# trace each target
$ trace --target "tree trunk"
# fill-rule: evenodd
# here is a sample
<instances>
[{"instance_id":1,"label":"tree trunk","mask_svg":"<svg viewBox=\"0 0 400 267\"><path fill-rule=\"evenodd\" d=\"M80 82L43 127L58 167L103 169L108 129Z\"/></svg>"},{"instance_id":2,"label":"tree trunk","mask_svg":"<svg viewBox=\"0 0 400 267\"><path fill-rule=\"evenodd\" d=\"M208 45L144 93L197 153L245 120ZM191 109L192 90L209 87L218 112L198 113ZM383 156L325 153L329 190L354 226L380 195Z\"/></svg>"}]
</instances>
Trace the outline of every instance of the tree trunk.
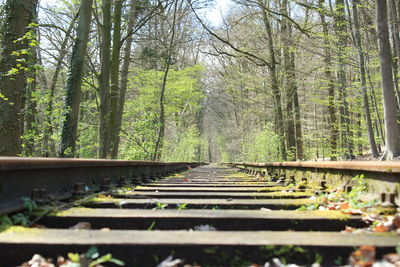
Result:
<instances>
[{"instance_id":1,"label":"tree trunk","mask_svg":"<svg viewBox=\"0 0 400 267\"><path fill-rule=\"evenodd\" d=\"M362 95L363 99L364 115L366 122L368 135L372 156L375 158L379 156L375 140L374 134L371 117L367 91L366 73L365 66L365 61L360 30L358 10L358 0L353 0L353 13L354 27L355 45L356 43L359 59L359 64L361 87Z\"/></svg>"},{"instance_id":2,"label":"tree trunk","mask_svg":"<svg viewBox=\"0 0 400 267\"><path fill-rule=\"evenodd\" d=\"M396 52L397 62L400 63L400 20L399 15L400 11L398 9L396 5L396 0L389 0L390 2L390 7L392 18L392 22L393 28L392 26L393 32L393 42L396 49Z\"/></svg>"},{"instance_id":3,"label":"tree trunk","mask_svg":"<svg viewBox=\"0 0 400 267\"><path fill-rule=\"evenodd\" d=\"M119 96L118 101L118 107L115 120L115 139L112 144L111 158L117 158L119 147L121 126L122 124L122 118L128 81L129 68L131 57L131 50L132 46L133 38L131 33L134 27L136 21L137 15L137 10L138 12L136 1L138 0L131 0L130 5L130 9L129 20L126 32L127 32L127 38L125 42L123 63L121 73L121 80Z\"/></svg>"},{"instance_id":4,"label":"tree trunk","mask_svg":"<svg viewBox=\"0 0 400 267\"><path fill-rule=\"evenodd\" d=\"M100 51L101 49L101 70L99 80L100 105L99 144L99 158L105 158L109 155L110 133L110 87L110 76L111 54L110 56L111 48L111 32L112 28L111 21L111 0L102 0L103 23L101 26L101 32L102 36Z\"/></svg>"},{"instance_id":5,"label":"tree trunk","mask_svg":"<svg viewBox=\"0 0 400 267\"><path fill-rule=\"evenodd\" d=\"M93 0L82 0L81 4L76 38L72 53L70 69L67 80L67 86L66 101L64 115L64 119L61 138L61 146L59 156L62 157L73 157L75 153L75 149L77 137L78 119L81 96L81 87L82 83L84 62L90 29L92 6Z\"/></svg>"},{"instance_id":6,"label":"tree trunk","mask_svg":"<svg viewBox=\"0 0 400 267\"><path fill-rule=\"evenodd\" d=\"M279 147L281 160L287 160L287 154L285 145L283 117L282 107L281 100L281 95L278 83L277 64L273 39L272 31L270 23L265 4L260 0L259 1L259 7L261 8L263 19L265 29L267 34L268 40L268 45L270 60L270 65L269 67L271 75L271 83L272 91L274 99L275 119L275 123L276 127L280 140L280 145Z\"/></svg>"},{"instance_id":7,"label":"tree trunk","mask_svg":"<svg viewBox=\"0 0 400 267\"><path fill-rule=\"evenodd\" d=\"M330 138L331 156L330 154L331 160L337 160L337 151L338 133L336 112L335 103L335 83L333 75L331 70L332 68L332 58L330 49L331 45L329 40L329 36L328 25L325 19L324 4L325 0L318 0L318 11L320 16L323 29L324 39L324 70L325 78L327 82L328 96L328 106L330 130L331 132Z\"/></svg>"},{"instance_id":8,"label":"tree trunk","mask_svg":"<svg viewBox=\"0 0 400 267\"><path fill-rule=\"evenodd\" d=\"M35 17L37 5L37 0L7 0L4 6L5 16L2 28L2 34L0 62L0 95L0 137L0 156L19 156L21 152L22 118L21 120L22 98L23 91L26 85L25 72L22 68L27 66L22 62L22 67L18 68L18 59L26 58L23 54L16 56L11 53L19 53L25 49L29 49L28 40L17 40L23 37L27 32L28 25L36 19ZM16 71L12 70L19 69Z\"/></svg>"},{"instance_id":9,"label":"tree trunk","mask_svg":"<svg viewBox=\"0 0 400 267\"><path fill-rule=\"evenodd\" d=\"M164 104L165 98L165 92L167 81L168 75L170 68L172 60L172 56L176 30L175 28L176 24L177 8L178 4L177 0L176 1L174 7L173 20L171 32L171 36L169 45L168 54L165 71L164 73L162 85L160 93L159 102L160 109L159 124L159 129L154 152L152 160L155 161L160 161L162 154L162 150L164 142L165 128L165 108Z\"/></svg>"},{"instance_id":10,"label":"tree trunk","mask_svg":"<svg viewBox=\"0 0 400 267\"><path fill-rule=\"evenodd\" d=\"M397 98L398 107L400 108L400 86L399 82L400 56L400 35L399 37L400 32L399 30L400 28L398 14L396 5L395 0L389 0L390 9L390 19L391 23L390 24L392 39L394 57L393 58L393 73L395 84L395 90ZM400 119L400 114L398 114L398 119Z\"/></svg>"},{"instance_id":11,"label":"tree trunk","mask_svg":"<svg viewBox=\"0 0 400 267\"><path fill-rule=\"evenodd\" d=\"M121 44L121 25L122 7L124 0L116 0L114 6L114 11L113 42L111 58L111 71L110 75L111 79L110 104L110 120L109 124L110 132L110 145L109 152L111 158L117 159L118 151L113 148L118 147L114 144L120 140L117 137L118 132L117 123L117 118L119 99L119 68L120 64Z\"/></svg>"},{"instance_id":12,"label":"tree trunk","mask_svg":"<svg viewBox=\"0 0 400 267\"><path fill-rule=\"evenodd\" d=\"M345 158L350 159L354 159L352 133L350 129L350 119L347 100L347 90L346 73L345 69L346 65L345 60L346 56L347 56L345 52L347 48L347 22L345 16L345 7L344 0L336 0L336 7L334 19L334 26L337 38L337 54L339 67L338 74L338 83L339 101L340 105L339 107L341 130L342 144L345 150Z\"/></svg>"},{"instance_id":13,"label":"tree trunk","mask_svg":"<svg viewBox=\"0 0 400 267\"><path fill-rule=\"evenodd\" d=\"M281 12L283 15L281 19L281 28L282 36L281 34L283 49L283 63L285 79L286 103L286 138L288 154L288 160L296 160L296 147L295 128L294 115L293 94L296 89L296 79L293 67L292 56L294 48L293 49L291 26L288 22L286 17L288 16L287 5L288 5L287 0L283 0L281 3Z\"/></svg>"},{"instance_id":14,"label":"tree trunk","mask_svg":"<svg viewBox=\"0 0 400 267\"><path fill-rule=\"evenodd\" d=\"M382 79L382 88L384 108L385 135L386 143L386 147L383 158L389 160L400 155L400 130L397 121L397 105L395 97L392 68L392 58L389 37L387 14L387 0L376 0L377 20L378 39L380 63Z\"/></svg>"}]
</instances>

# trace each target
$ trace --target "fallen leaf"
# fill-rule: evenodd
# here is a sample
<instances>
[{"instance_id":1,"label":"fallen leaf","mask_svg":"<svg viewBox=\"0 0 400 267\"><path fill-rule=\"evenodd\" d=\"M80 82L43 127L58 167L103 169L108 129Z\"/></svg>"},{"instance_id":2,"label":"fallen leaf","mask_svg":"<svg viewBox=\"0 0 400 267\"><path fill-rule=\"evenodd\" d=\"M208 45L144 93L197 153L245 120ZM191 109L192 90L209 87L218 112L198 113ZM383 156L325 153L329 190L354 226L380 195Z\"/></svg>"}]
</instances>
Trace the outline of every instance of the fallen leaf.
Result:
<instances>
[{"instance_id":1,"label":"fallen leaf","mask_svg":"<svg viewBox=\"0 0 400 267\"><path fill-rule=\"evenodd\" d=\"M355 251L350 255L349 260L351 264L351 266L355 266L366 267L372 266L375 261L375 258L376 250L374 246L362 246L357 250Z\"/></svg>"},{"instance_id":2,"label":"fallen leaf","mask_svg":"<svg viewBox=\"0 0 400 267\"><path fill-rule=\"evenodd\" d=\"M340 204L340 209L345 210L349 209L350 208L349 203L345 202Z\"/></svg>"},{"instance_id":3,"label":"fallen leaf","mask_svg":"<svg viewBox=\"0 0 400 267\"><path fill-rule=\"evenodd\" d=\"M384 223L379 223L378 225L373 228L373 231L375 232L379 232L381 233L390 231L388 230L390 229L383 224Z\"/></svg>"}]
</instances>

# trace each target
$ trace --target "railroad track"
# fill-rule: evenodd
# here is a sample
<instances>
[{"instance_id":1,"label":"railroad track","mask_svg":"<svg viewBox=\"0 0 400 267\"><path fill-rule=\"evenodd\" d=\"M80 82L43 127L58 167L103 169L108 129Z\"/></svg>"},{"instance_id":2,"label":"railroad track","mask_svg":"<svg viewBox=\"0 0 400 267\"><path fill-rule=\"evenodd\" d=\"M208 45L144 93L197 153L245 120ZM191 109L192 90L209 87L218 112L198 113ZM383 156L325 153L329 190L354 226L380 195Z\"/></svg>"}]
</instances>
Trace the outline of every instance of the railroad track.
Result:
<instances>
[{"instance_id":1,"label":"railroad track","mask_svg":"<svg viewBox=\"0 0 400 267\"><path fill-rule=\"evenodd\" d=\"M64 209L54 208L49 210L35 222L37 228L12 227L0 233L0 267L14 266L30 259L35 253L54 258L58 255L66 255L70 252L84 253L92 246L96 246L102 254L110 253L116 258L124 261L127 266L155 266L170 255L176 259L184 259L186 263L204 266L248 266L252 263L263 264L275 257L299 264L309 265L317 260L328 266L345 264L348 256L358 246L367 245L376 246L378 256L393 251L400 242L400 237L395 233L341 233L347 227L361 228L366 226L360 215L349 215L340 211L296 210L303 206L312 206L317 200L315 196L335 187L351 191L354 181L348 178L363 172L370 185L370 192L381 195L382 185L391 185L389 195L398 188L396 164L375 166L373 170L361 167L355 168L309 165L299 167L264 164L233 163L222 166L187 163L168 164L139 162L88 161L84 165L78 161L49 161L39 160L33 163L28 160L17 162L9 159L1 165L0 187L2 195L6 186L2 181L10 181L13 175L25 181L41 179L37 175L44 175L41 187L53 179L57 185L64 185L65 178L52 177L47 172L55 175L61 172L74 173L73 191L68 193L51 186L36 188L37 184L28 186L31 194L38 194L37 202L43 202L43 195L52 195L51 200L64 199L60 204ZM16 199L10 199L3 207L3 211L16 212L21 205ZM100 193L85 192L86 184L81 184L84 179L90 186L99 185ZM30 173L30 179L21 174L25 171ZM14 192L7 192L12 196L21 196ZM75 172L68 168L76 168Z\"/></svg>"}]
</instances>

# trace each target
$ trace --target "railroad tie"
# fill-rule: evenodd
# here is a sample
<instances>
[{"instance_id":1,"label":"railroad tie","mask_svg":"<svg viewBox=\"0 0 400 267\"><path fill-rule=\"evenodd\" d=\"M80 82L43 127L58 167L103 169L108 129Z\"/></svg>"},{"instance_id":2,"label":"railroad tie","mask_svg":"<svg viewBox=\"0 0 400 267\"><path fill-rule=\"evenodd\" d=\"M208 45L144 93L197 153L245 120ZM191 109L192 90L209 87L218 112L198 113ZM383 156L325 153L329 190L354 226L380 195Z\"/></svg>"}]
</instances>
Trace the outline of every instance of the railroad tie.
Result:
<instances>
[{"instance_id":1,"label":"railroad tie","mask_svg":"<svg viewBox=\"0 0 400 267\"><path fill-rule=\"evenodd\" d=\"M235 169L219 165L205 165L159 179L155 179L137 186L121 183L121 187L111 188L81 202L79 206L71 207L45 216L36 223L43 228L12 228L0 233L0 266L14 266L28 260L36 253L53 258L73 252L83 253L92 246L96 246L101 254L111 253L113 257L124 261L126 266L156 266L171 254L174 259L182 259L189 264L204 266L249 266L253 263L263 264L273 258L285 258L288 262L309 265L318 258L327 266L334 266L340 258L345 260L355 247L366 245L375 246L379 254L393 251L400 242L400 238L395 234L364 233L342 233L346 227L365 227L365 223L359 215L349 215L339 211L297 210L303 206L309 206L315 203L314 190L300 189L279 178L274 181L258 172L253 175L239 172Z\"/></svg>"}]
</instances>

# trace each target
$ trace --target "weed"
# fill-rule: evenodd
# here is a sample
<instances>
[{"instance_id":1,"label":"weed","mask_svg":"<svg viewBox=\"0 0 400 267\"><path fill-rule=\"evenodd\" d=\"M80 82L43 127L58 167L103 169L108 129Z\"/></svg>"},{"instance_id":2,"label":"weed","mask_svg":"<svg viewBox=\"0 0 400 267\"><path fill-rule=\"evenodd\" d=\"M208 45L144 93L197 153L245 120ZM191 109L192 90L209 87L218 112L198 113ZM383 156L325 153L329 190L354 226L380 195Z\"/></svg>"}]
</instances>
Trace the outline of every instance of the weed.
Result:
<instances>
[{"instance_id":1,"label":"weed","mask_svg":"<svg viewBox=\"0 0 400 267\"><path fill-rule=\"evenodd\" d=\"M90 247L86 253L85 254L73 253L68 253L68 259L61 263L60 267L88 267L103 266L100 264L105 263L112 263L116 265L123 266L126 264L123 261L113 258L111 254L106 254L102 256L101 257L96 247Z\"/></svg>"},{"instance_id":2,"label":"weed","mask_svg":"<svg viewBox=\"0 0 400 267\"><path fill-rule=\"evenodd\" d=\"M154 220L149 227L147 229L148 231L152 231L156 223Z\"/></svg>"},{"instance_id":3,"label":"weed","mask_svg":"<svg viewBox=\"0 0 400 267\"><path fill-rule=\"evenodd\" d=\"M342 266L345 262L345 260L341 257L343 256L339 256L338 258L334 260L334 263L339 266Z\"/></svg>"},{"instance_id":4,"label":"weed","mask_svg":"<svg viewBox=\"0 0 400 267\"><path fill-rule=\"evenodd\" d=\"M316 198L317 201L311 204L301 206L298 210L303 211L307 210L330 209L334 209L345 210L349 209L353 210L357 210L359 209L364 210L373 206L377 203L377 200L367 201L361 201L362 196L366 193L368 188L367 183L363 175L359 175L352 178L353 186L351 192L333 192L322 195L318 198Z\"/></svg>"},{"instance_id":5,"label":"weed","mask_svg":"<svg viewBox=\"0 0 400 267\"><path fill-rule=\"evenodd\" d=\"M316 253L315 256L315 261L314 262L318 264L321 264L323 260L323 256L318 253Z\"/></svg>"},{"instance_id":6,"label":"weed","mask_svg":"<svg viewBox=\"0 0 400 267\"><path fill-rule=\"evenodd\" d=\"M168 205L169 204L158 202L157 201L155 209L161 209L161 210L165 209Z\"/></svg>"},{"instance_id":7,"label":"weed","mask_svg":"<svg viewBox=\"0 0 400 267\"><path fill-rule=\"evenodd\" d=\"M18 225L25 226L25 227L29 225L30 224L30 220L29 215L21 213L18 213L11 216L11 217L13 225Z\"/></svg>"},{"instance_id":8,"label":"weed","mask_svg":"<svg viewBox=\"0 0 400 267\"><path fill-rule=\"evenodd\" d=\"M13 226L13 223L9 216L5 215L1 216L0 217L0 232L1 232L7 229L12 226Z\"/></svg>"},{"instance_id":9,"label":"weed","mask_svg":"<svg viewBox=\"0 0 400 267\"><path fill-rule=\"evenodd\" d=\"M183 210L187 209L187 203L183 203L181 204L177 204L177 209L179 210Z\"/></svg>"},{"instance_id":10,"label":"weed","mask_svg":"<svg viewBox=\"0 0 400 267\"><path fill-rule=\"evenodd\" d=\"M21 199L23 202L24 207L30 212L28 213L32 213L32 211L36 210L38 207L36 203L36 202L31 199L27 197L22 197Z\"/></svg>"}]
</instances>

